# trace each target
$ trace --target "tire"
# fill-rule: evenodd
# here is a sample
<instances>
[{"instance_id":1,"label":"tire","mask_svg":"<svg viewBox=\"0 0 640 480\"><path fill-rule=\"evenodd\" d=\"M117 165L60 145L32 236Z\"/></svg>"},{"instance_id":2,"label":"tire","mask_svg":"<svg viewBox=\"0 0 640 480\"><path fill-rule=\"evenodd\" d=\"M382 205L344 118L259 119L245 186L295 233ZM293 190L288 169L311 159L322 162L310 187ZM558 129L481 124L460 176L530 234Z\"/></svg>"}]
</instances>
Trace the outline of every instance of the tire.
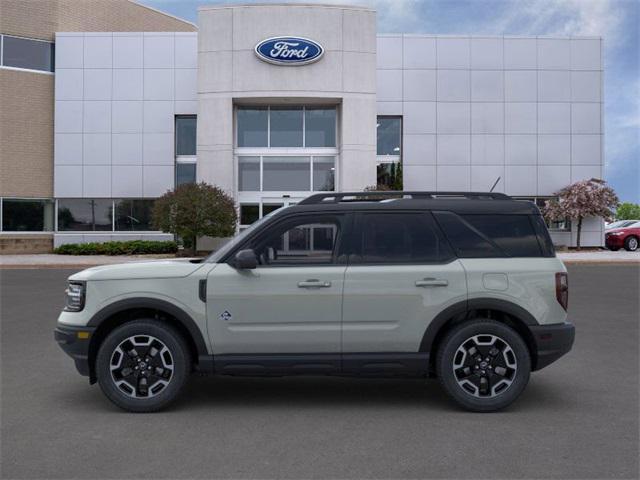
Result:
<instances>
[{"instance_id":1,"label":"tire","mask_svg":"<svg viewBox=\"0 0 640 480\"><path fill-rule=\"evenodd\" d=\"M525 388L529 379L531 368L530 354L527 346L519 334L509 326L491 319L476 319L466 321L455 327L446 335L438 350L436 370L440 383L448 395L461 406L468 410L476 412L488 412L500 410L508 406L518 398Z\"/></svg>"},{"instance_id":2,"label":"tire","mask_svg":"<svg viewBox=\"0 0 640 480\"><path fill-rule=\"evenodd\" d=\"M160 410L175 400L183 388L191 370L191 361L189 349L183 337L173 328L155 320L147 319L140 319L119 326L108 335L99 348L96 360L96 373L98 382L103 392L115 405L129 412L152 412Z\"/></svg>"},{"instance_id":3,"label":"tire","mask_svg":"<svg viewBox=\"0 0 640 480\"><path fill-rule=\"evenodd\" d=\"M626 238L624 242L624 246L625 250L630 251L637 251L639 246L640 241L639 243L638 237L634 236L630 236Z\"/></svg>"}]
</instances>

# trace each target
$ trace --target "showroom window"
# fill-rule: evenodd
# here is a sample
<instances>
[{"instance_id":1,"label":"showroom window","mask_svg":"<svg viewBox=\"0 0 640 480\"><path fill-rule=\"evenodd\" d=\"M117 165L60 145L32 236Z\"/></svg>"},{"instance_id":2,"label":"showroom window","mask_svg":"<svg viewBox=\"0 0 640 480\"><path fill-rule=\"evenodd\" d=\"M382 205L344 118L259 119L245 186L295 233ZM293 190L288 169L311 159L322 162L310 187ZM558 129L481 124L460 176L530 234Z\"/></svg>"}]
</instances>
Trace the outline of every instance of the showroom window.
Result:
<instances>
[{"instance_id":1,"label":"showroom window","mask_svg":"<svg viewBox=\"0 0 640 480\"><path fill-rule=\"evenodd\" d=\"M402 190L402 118L398 116L378 116L377 121L377 185L384 186L396 190Z\"/></svg>"},{"instance_id":2,"label":"showroom window","mask_svg":"<svg viewBox=\"0 0 640 480\"><path fill-rule=\"evenodd\" d=\"M114 222L116 231L150 231L154 230L151 223L154 200L150 199L123 199L114 201L115 209L115 220Z\"/></svg>"},{"instance_id":3,"label":"showroom window","mask_svg":"<svg viewBox=\"0 0 640 480\"><path fill-rule=\"evenodd\" d=\"M337 114L336 107L304 106L239 106L237 110L237 148L336 148Z\"/></svg>"},{"instance_id":4,"label":"showroom window","mask_svg":"<svg viewBox=\"0 0 640 480\"><path fill-rule=\"evenodd\" d=\"M571 222L569 218L565 218L565 219L557 221L549 221L545 219L548 229L552 231L565 231L567 232L571 231ZM556 197L512 197L517 200L528 201L535 203L541 211L542 211L547 202Z\"/></svg>"},{"instance_id":5,"label":"showroom window","mask_svg":"<svg viewBox=\"0 0 640 480\"><path fill-rule=\"evenodd\" d=\"M157 231L152 225L151 220L154 203L154 199L76 199L57 199L57 232L134 232Z\"/></svg>"},{"instance_id":6,"label":"showroom window","mask_svg":"<svg viewBox=\"0 0 640 480\"><path fill-rule=\"evenodd\" d=\"M301 192L322 191L333 191L335 187L335 156L286 156L265 155L261 156L238 156L238 191L243 192L276 192L297 191Z\"/></svg>"},{"instance_id":7,"label":"showroom window","mask_svg":"<svg viewBox=\"0 0 640 480\"><path fill-rule=\"evenodd\" d=\"M52 231L54 226L54 202L49 199L25 199L3 198L0 201L1 207L0 226L1 231L8 232L45 232Z\"/></svg>"},{"instance_id":8,"label":"showroom window","mask_svg":"<svg viewBox=\"0 0 640 480\"><path fill-rule=\"evenodd\" d=\"M0 62L3 67L15 68L45 72L54 72L54 43L41 40L18 37L7 35L2 35L0 39Z\"/></svg>"},{"instance_id":9,"label":"showroom window","mask_svg":"<svg viewBox=\"0 0 640 480\"><path fill-rule=\"evenodd\" d=\"M109 199L59 199L57 213L58 231L111 231L113 227L112 220L113 202Z\"/></svg>"},{"instance_id":10,"label":"showroom window","mask_svg":"<svg viewBox=\"0 0 640 480\"><path fill-rule=\"evenodd\" d=\"M196 173L197 159L196 155L197 137L197 117L194 115L181 115L175 117L175 156L176 160L175 181L176 188L183 184L196 183Z\"/></svg>"}]
</instances>

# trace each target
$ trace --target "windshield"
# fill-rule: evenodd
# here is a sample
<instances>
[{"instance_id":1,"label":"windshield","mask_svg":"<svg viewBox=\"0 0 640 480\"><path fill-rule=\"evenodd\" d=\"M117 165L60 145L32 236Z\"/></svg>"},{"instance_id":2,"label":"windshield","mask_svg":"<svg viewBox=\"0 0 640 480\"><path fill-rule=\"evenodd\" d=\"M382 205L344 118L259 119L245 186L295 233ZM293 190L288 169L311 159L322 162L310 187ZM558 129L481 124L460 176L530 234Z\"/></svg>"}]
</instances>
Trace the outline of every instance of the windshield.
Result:
<instances>
[{"instance_id":1,"label":"windshield","mask_svg":"<svg viewBox=\"0 0 640 480\"><path fill-rule=\"evenodd\" d=\"M622 221L617 221L607 225L606 229L622 228L630 226L635 226L636 223L640 223L635 220L620 220Z\"/></svg>"},{"instance_id":2,"label":"windshield","mask_svg":"<svg viewBox=\"0 0 640 480\"><path fill-rule=\"evenodd\" d=\"M217 250L210 253L202 262L217 263L222 258L239 243L241 242L251 233L257 228L264 224L267 220L289 207L283 207L268 214L259 219L226 243Z\"/></svg>"}]
</instances>

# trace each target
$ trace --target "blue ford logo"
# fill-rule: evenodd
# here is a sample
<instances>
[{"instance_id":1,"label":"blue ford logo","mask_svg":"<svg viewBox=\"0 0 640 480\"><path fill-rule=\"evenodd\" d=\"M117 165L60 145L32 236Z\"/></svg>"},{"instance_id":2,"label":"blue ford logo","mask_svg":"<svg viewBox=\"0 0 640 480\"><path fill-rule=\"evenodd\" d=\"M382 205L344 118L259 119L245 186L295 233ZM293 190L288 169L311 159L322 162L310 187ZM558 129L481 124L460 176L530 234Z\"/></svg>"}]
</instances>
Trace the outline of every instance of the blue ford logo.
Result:
<instances>
[{"instance_id":1,"label":"blue ford logo","mask_svg":"<svg viewBox=\"0 0 640 480\"><path fill-rule=\"evenodd\" d=\"M324 50L322 46L316 42L302 37L275 37L266 39L256 45L255 50L257 56L262 60L273 64L284 65L305 65L317 61L322 57Z\"/></svg>"}]
</instances>

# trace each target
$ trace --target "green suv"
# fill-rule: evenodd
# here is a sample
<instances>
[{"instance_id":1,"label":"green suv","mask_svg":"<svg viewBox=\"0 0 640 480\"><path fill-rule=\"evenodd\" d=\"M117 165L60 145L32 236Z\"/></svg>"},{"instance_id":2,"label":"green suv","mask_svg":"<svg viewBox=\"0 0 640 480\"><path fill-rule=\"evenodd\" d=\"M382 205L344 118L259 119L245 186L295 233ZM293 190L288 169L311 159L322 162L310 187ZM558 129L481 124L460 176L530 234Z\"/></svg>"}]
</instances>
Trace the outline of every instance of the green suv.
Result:
<instances>
[{"instance_id":1,"label":"green suv","mask_svg":"<svg viewBox=\"0 0 640 480\"><path fill-rule=\"evenodd\" d=\"M567 320L568 283L566 269L555 253L546 226L535 204L494 193L418 192L321 193L264 217L205 259L157 261L94 267L70 276L65 307L59 318L54 337L74 360L79 372L100 385L105 395L118 406L133 412L158 411L176 398L192 372L245 376L331 375L381 377L436 377L453 400L471 411L493 411L508 406L523 392L531 372L543 368L572 349L575 328Z\"/></svg>"}]
</instances>

